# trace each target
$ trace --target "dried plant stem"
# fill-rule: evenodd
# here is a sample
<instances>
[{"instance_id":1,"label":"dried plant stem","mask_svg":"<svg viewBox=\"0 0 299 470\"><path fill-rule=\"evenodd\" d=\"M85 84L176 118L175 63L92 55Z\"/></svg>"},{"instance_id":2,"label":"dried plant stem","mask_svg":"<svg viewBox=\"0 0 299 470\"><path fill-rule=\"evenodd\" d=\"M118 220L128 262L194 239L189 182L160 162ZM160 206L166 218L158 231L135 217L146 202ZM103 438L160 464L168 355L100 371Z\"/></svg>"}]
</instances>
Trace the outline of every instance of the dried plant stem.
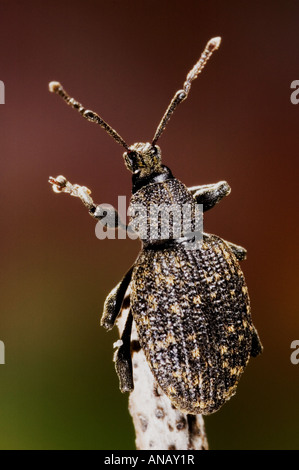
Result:
<instances>
[{"instance_id":1,"label":"dried plant stem","mask_svg":"<svg viewBox=\"0 0 299 470\"><path fill-rule=\"evenodd\" d=\"M164 394L157 384L151 372L142 349L140 348L136 329L134 322L133 323L131 342L134 384L134 390L130 393L129 402L129 410L133 420L136 434L136 448L139 450L208 450L208 444L206 436L204 423L202 415L192 415L184 414L174 408L167 396ZM128 308L122 314L117 323L118 328L121 335L128 313Z\"/></svg>"}]
</instances>

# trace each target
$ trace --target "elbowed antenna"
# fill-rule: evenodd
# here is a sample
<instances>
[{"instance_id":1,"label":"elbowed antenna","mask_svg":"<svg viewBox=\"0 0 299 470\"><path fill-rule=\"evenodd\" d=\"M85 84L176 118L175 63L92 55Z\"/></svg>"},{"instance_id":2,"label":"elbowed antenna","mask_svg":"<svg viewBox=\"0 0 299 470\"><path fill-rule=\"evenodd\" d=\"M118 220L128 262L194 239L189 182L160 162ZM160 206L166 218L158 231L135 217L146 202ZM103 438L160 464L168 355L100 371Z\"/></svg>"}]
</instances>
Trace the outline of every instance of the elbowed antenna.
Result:
<instances>
[{"instance_id":1,"label":"elbowed antenna","mask_svg":"<svg viewBox=\"0 0 299 470\"><path fill-rule=\"evenodd\" d=\"M190 90L192 81L197 78L198 74L202 71L213 52L219 48L221 41L221 37L215 37L210 40L207 44L200 58L188 74L185 81L183 85L183 89L177 91L174 96L169 105L162 119L159 124L152 142L152 145L155 145L163 132L171 116L179 104L186 99Z\"/></svg>"},{"instance_id":2,"label":"elbowed antenna","mask_svg":"<svg viewBox=\"0 0 299 470\"><path fill-rule=\"evenodd\" d=\"M86 110L82 105L73 98L68 95L59 82L53 81L49 83L49 91L55 93L59 95L64 99L67 104L71 106L75 109L85 118L89 121L100 125L109 135L113 137L113 139L121 145L128 151L129 147L119 134L96 113L90 110Z\"/></svg>"}]
</instances>

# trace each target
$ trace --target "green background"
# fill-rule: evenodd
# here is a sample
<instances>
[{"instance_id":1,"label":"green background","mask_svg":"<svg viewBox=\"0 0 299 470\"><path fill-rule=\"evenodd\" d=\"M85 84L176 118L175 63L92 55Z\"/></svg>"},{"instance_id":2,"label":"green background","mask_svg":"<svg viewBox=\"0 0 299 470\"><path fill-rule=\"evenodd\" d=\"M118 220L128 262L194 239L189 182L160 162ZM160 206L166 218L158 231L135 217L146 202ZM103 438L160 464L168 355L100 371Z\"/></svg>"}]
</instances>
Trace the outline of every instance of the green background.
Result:
<instances>
[{"instance_id":1,"label":"green background","mask_svg":"<svg viewBox=\"0 0 299 470\"><path fill-rule=\"evenodd\" d=\"M299 107L290 103L291 81L299 79L298 62L299 45L298 26L299 4L295 1L126 1L16 1L0 0L0 79L4 81L6 105L0 106L0 157L1 251L0 338L6 345L6 364L0 366L0 449L134 449L134 431L127 408L127 396L120 394L112 360L112 344L117 338L116 332L107 333L100 327L99 319L105 297L135 260L140 246L137 240L98 240L94 233L94 222L76 199L54 194L47 182L48 176L65 175L70 181L88 186L96 202L117 205L117 195L130 196L131 178L122 161L122 149L102 130L84 120L47 91L48 81L59 80L74 97L101 115L130 143L150 140L174 92L181 87L187 72L196 61L208 39L220 35L224 41L204 72L193 85L188 99L177 111L160 141L164 163L188 186L227 180L233 189L231 195L205 217L205 230L248 248L248 260L242 264L251 297L253 318L264 345L264 355L251 361L240 383L236 396L218 412L205 419L211 449L298 449L298 406L299 367L290 363L290 343L299 337L297 264L298 258L298 147Z\"/></svg>"}]
</instances>

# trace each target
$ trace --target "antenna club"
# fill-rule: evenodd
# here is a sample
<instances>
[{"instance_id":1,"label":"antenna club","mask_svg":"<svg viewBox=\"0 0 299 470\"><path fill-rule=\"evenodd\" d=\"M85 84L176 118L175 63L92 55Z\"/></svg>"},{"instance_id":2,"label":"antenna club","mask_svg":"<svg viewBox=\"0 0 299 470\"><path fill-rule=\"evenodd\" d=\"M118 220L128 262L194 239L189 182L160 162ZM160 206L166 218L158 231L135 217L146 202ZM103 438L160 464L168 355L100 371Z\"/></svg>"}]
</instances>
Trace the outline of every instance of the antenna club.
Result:
<instances>
[{"instance_id":1,"label":"antenna club","mask_svg":"<svg viewBox=\"0 0 299 470\"><path fill-rule=\"evenodd\" d=\"M49 91L53 93L57 93L62 87L60 83L56 81L51 81L48 86L49 86Z\"/></svg>"},{"instance_id":2,"label":"antenna club","mask_svg":"<svg viewBox=\"0 0 299 470\"><path fill-rule=\"evenodd\" d=\"M208 42L207 47L211 52L217 50L219 48L221 41L221 37L214 37Z\"/></svg>"}]
</instances>

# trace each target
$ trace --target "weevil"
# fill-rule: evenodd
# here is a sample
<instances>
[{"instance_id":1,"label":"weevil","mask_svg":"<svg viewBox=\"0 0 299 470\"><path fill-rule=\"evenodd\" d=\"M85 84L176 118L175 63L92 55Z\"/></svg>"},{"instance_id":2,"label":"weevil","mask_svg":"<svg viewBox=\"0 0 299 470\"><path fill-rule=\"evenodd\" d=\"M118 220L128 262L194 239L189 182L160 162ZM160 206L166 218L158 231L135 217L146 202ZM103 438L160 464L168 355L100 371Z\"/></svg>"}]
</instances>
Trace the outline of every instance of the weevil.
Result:
<instances>
[{"instance_id":1,"label":"weevil","mask_svg":"<svg viewBox=\"0 0 299 470\"><path fill-rule=\"evenodd\" d=\"M216 411L233 396L240 378L249 360L262 352L262 345L252 321L248 290L239 264L246 256L246 249L212 234L204 233L194 249L190 249L190 238L171 235L165 239L146 231L141 240L142 248L134 264L105 300L101 323L108 331L113 327L121 311L126 292L130 288L130 309L115 358L115 364L122 392L132 391L134 387L130 346L132 322L136 323L139 341L151 370L158 384L177 409L190 414L209 414ZM161 162L161 150L157 143L176 107L187 98L193 81L202 70L213 52L219 47L221 38L217 37L209 41L199 59L188 74L182 89L176 92L160 122L151 143L138 143L128 146L122 137L95 112L88 110L68 95L59 82L50 82L49 87L88 120L98 124L126 150L123 155L126 166L132 173L132 196L130 206L141 204L148 209L151 204L189 204L193 209L195 204L201 204L204 212L209 210L231 191L228 183L224 181L215 184L187 187L174 177L170 169ZM49 179L54 191L67 193L80 198L92 216L98 220L103 220L103 209L94 203L87 188L69 183L63 176ZM118 226L122 223L115 209L110 209Z\"/></svg>"}]
</instances>

